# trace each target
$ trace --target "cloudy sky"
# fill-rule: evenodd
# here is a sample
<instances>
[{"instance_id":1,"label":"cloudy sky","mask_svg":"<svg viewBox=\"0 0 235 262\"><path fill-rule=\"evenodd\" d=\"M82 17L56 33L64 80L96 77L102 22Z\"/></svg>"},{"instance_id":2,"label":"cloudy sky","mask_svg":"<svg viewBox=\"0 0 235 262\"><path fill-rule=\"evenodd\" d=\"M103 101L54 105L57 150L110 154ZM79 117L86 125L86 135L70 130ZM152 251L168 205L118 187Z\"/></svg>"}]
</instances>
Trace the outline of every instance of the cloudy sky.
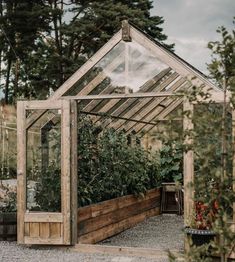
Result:
<instances>
[{"instance_id":1,"label":"cloudy sky","mask_svg":"<svg viewBox=\"0 0 235 262\"><path fill-rule=\"evenodd\" d=\"M154 7L152 11L152 15L156 15L163 16L165 21L163 25L164 31L168 37L168 42L175 43L175 52L184 59L203 72L207 74L206 63L210 62L210 50L206 48L209 41L217 40L219 36L216 32L217 28L222 25L228 29L232 29L232 21L235 14L235 0L153 0Z\"/></svg>"}]
</instances>

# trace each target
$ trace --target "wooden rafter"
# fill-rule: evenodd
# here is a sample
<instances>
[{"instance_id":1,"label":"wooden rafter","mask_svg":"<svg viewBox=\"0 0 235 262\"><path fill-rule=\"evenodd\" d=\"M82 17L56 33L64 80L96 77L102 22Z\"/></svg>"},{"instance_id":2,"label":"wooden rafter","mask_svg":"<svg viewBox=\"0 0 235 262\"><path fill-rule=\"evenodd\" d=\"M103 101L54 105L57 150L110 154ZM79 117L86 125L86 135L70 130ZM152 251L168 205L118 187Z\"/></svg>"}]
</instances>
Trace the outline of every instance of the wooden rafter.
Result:
<instances>
[{"instance_id":1,"label":"wooden rafter","mask_svg":"<svg viewBox=\"0 0 235 262\"><path fill-rule=\"evenodd\" d=\"M149 119L154 119L156 115L164 110L170 104L172 100L171 98L167 100L166 97L164 97L160 98L155 99L155 101L148 106L142 109L135 118L142 120L149 121ZM143 125L141 125L141 124L137 126L136 124L128 123L128 125L123 127L126 131L127 132L131 132L129 131L134 130L137 132L141 129L142 129ZM174 91L182 87L185 83L185 79L180 79L174 84L171 90L172 91Z\"/></svg>"},{"instance_id":2,"label":"wooden rafter","mask_svg":"<svg viewBox=\"0 0 235 262\"><path fill-rule=\"evenodd\" d=\"M158 114L153 114L154 116L152 121L154 122L158 122L160 120L158 119L163 119L167 120L166 117L172 112L181 104L182 104L183 99L181 98L179 98L175 100L164 109L163 111ZM149 133L152 129L152 127L146 126L141 126L143 127L139 128L138 133L142 132L145 133ZM137 132L136 130L135 132Z\"/></svg>"},{"instance_id":3,"label":"wooden rafter","mask_svg":"<svg viewBox=\"0 0 235 262\"><path fill-rule=\"evenodd\" d=\"M152 103L156 103L156 99L152 98L145 98L147 99L142 99L140 100L138 105L137 105L132 108L128 108L128 111L123 115L126 117L134 117L139 114L142 110L143 109L150 106ZM168 78L160 84L160 85L153 89L153 91L159 92L163 91L166 87L168 87L176 81L179 76L177 73L174 73ZM125 121L118 121L117 123L113 123L112 127L116 129L122 128L122 127L125 123Z\"/></svg>"},{"instance_id":4,"label":"wooden rafter","mask_svg":"<svg viewBox=\"0 0 235 262\"><path fill-rule=\"evenodd\" d=\"M49 99L50 100L54 100L60 98L66 92L83 76L92 68L113 48L122 40L122 33L120 29L102 48L101 48L82 66L56 91L55 92Z\"/></svg>"},{"instance_id":5,"label":"wooden rafter","mask_svg":"<svg viewBox=\"0 0 235 262\"><path fill-rule=\"evenodd\" d=\"M119 102L122 100L120 99L113 100L115 99L111 100L110 100L101 108L100 108L99 112L112 112L115 107L119 104L118 108L114 111L116 112L118 109L122 108L122 109L126 108L127 105L136 103L139 100L135 99L127 99L127 100L122 102L121 105ZM161 72L152 79L146 82L140 89L143 92L147 91L153 88L154 84L155 85L170 73L171 69L169 68L167 69L166 69ZM121 94L119 95L121 96L126 95L126 96L130 95L134 95L132 94ZM113 94L111 94L116 97L120 94ZM97 122L100 119L96 119ZM139 94L137 93L139 92L135 93L134 94ZM113 114L115 114L114 112Z\"/></svg>"},{"instance_id":6,"label":"wooden rafter","mask_svg":"<svg viewBox=\"0 0 235 262\"><path fill-rule=\"evenodd\" d=\"M222 92L221 90L209 81L196 70L195 70L191 67L182 59L181 59L177 56L165 48L165 47L158 45L152 41L141 32L132 26L131 25L130 30L130 31L132 39L147 49L153 54L161 61L169 66L178 73L182 76L188 78L188 80L193 81L196 86L198 86L202 84L206 85L208 89L213 89L213 90ZM195 81L195 77L197 78Z\"/></svg>"}]
</instances>

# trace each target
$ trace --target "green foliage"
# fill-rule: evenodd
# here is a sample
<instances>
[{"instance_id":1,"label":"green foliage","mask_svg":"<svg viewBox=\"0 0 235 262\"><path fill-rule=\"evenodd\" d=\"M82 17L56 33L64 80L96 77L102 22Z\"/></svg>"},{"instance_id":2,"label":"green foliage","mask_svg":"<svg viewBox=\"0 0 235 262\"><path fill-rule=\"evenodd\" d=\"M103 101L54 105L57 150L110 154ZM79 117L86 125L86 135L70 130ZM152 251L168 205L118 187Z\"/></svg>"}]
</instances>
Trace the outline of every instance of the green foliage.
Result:
<instances>
[{"instance_id":1,"label":"green foliage","mask_svg":"<svg viewBox=\"0 0 235 262\"><path fill-rule=\"evenodd\" d=\"M8 187L6 187L4 188L2 184L1 187L1 188L7 191L6 192L7 197L1 201L2 203L2 205L0 205L0 212L16 212L17 208L17 204L16 202L17 196L16 192L14 192L10 191Z\"/></svg>"},{"instance_id":2,"label":"green foliage","mask_svg":"<svg viewBox=\"0 0 235 262\"><path fill-rule=\"evenodd\" d=\"M36 185L36 191L35 200L37 205L38 206L32 209L36 210L51 212L59 212L61 209L61 179L60 175L61 173L60 169L58 169L56 165L50 165L47 170L46 170L42 173L41 173Z\"/></svg>"},{"instance_id":3,"label":"green foliage","mask_svg":"<svg viewBox=\"0 0 235 262\"><path fill-rule=\"evenodd\" d=\"M159 175L157 158L154 156L150 156L139 144L128 145L128 140L125 134L121 132L116 132L112 129L103 130L102 134L97 134L102 130L98 127L95 127L89 119L86 118L80 121L78 151L79 156L78 169L78 195L79 205L84 205L94 203L113 198L129 194L136 194L134 195L144 194L148 189L156 187L160 185L161 179Z\"/></svg>"},{"instance_id":4,"label":"green foliage","mask_svg":"<svg viewBox=\"0 0 235 262\"><path fill-rule=\"evenodd\" d=\"M161 179L165 182L174 182L179 181L177 182L182 182L183 168L183 148L182 144L177 141L168 141L166 142L165 142L160 150L160 167L159 165Z\"/></svg>"},{"instance_id":5,"label":"green foliage","mask_svg":"<svg viewBox=\"0 0 235 262\"><path fill-rule=\"evenodd\" d=\"M112 129L103 130L98 126L93 124L89 118L85 117L79 117L78 140L78 205L82 206L130 194L139 195L143 195L147 190L161 186L161 177L159 171L159 161L157 155L151 155L146 151L137 142L129 146L128 139L123 132L116 132ZM54 211L59 211L61 207L61 199L60 170L57 165L51 165L44 171L38 173L35 199L37 206L33 210ZM34 170L34 173L38 171Z\"/></svg>"}]
</instances>

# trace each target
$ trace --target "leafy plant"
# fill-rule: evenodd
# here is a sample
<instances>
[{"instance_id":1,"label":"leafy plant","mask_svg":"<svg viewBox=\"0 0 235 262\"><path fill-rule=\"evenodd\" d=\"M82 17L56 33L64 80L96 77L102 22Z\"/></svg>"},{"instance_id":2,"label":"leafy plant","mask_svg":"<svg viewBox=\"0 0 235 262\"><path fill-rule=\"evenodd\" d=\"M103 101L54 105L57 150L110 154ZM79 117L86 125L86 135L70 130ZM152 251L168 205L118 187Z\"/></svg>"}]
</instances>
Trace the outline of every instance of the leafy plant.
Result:
<instances>
[{"instance_id":1,"label":"leafy plant","mask_svg":"<svg viewBox=\"0 0 235 262\"><path fill-rule=\"evenodd\" d=\"M4 187L3 184L1 187L6 190L6 193L7 197L3 199L2 203L4 204L0 205L0 212L16 212L17 208L16 200L17 196L16 192L14 192L10 191L8 187Z\"/></svg>"},{"instance_id":2,"label":"leafy plant","mask_svg":"<svg viewBox=\"0 0 235 262\"><path fill-rule=\"evenodd\" d=\"M50 165L47 170L40 174L40 176L38 179L36 186L36 190L35 199L37 206L32 209L36 210L52 212L59 212L61 209L61 180L60 176L61 172L55 165Z\"/></svg>"},{"instance_id":3,"label":"leafy plant","mask_svg":"<svg viewBox=\"0 0 235 262\"><path fill-rule=\"evenodd\" d=\"M169 141L165 142L160 150L160 164L159 168L160 174L162 181L167 182L173 182L175 181L182 182L183 166L183 147L181 143L175 140L176 141Z\"/></svg>"}]
</instances>

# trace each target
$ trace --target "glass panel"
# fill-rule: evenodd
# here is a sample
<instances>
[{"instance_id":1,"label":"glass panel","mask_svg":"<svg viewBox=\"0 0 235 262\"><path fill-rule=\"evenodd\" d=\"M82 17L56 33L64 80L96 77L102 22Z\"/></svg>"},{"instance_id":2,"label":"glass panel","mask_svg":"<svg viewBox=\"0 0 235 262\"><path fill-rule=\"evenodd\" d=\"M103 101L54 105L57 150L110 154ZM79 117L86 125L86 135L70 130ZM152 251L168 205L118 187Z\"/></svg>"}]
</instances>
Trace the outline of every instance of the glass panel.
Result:
<instances>
[{"instance_id":1,"label":"glass panel","mask_svg":"<svg viewBox=\"0 0 235 262\"><path fill-rule=\"evenodd\" d=\"M165 76L164 71L169 67L153 55L149 50L135 42L136 41L128 42L121 41L109 52L86 74L68 91L64 94L67 95L78 95L76 94L84 95L104 93L130 93L140 91L148 92L153 90L154 87L150 85L143 90L143 85L148 81L152 79L161 73L161 81ZM173 69L165 72L168 76L173 73Z\"/></svg>"},{"instance_id":2,"label":"glass panel","mask_svg":"<svg viewBox=\"0 0 235 262\"><path fill-rule=\"evenodd\" d=\"M61 114L60 110L46 110L48 111L27 130L27 177L27 211L38 211L61 212L61 180L60 176L61 172Z\"/></svg>"}]
</instances>

